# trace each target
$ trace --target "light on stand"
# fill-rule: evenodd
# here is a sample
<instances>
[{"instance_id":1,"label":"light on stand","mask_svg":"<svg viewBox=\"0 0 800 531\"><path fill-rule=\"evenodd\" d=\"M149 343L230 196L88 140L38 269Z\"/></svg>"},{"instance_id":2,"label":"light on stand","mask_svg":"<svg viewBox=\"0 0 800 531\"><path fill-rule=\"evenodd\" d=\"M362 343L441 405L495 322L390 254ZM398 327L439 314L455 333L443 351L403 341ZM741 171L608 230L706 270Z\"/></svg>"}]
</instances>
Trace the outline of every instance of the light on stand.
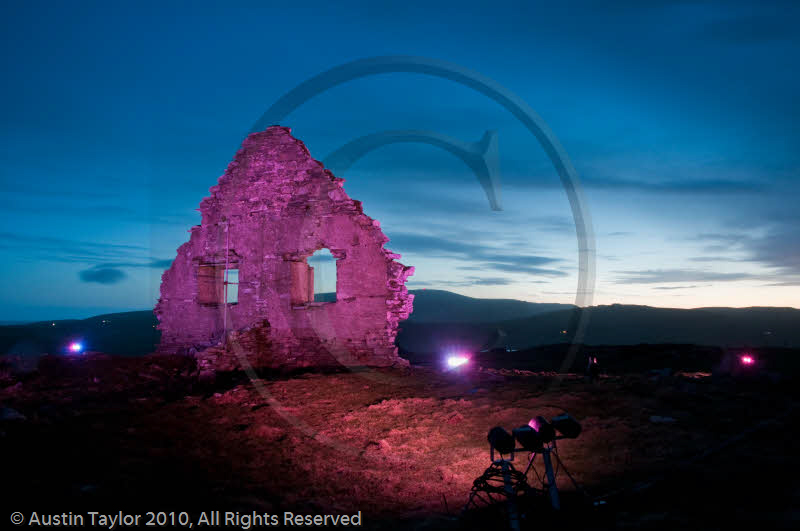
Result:
<instances>
[{"instance_id":1,"label":"light on stand","mask_svg":"<svg viewBox=\"0 0 800 531\"><path fill-rule=\"evenodd\" d=\"M520 515L518 511L517 500L520 495L532 492L549 495L550 505L556 510L561 510L561 505L556 480L556 471L553 466L553 458L558 464L558 470L564 472L578 490L581 490L558 456L556 441L561 439L578 437L581 432L581 424L567 413L555 417L549 422L542 416L533 417L527 424L514 429L511 434L500 426L492 428L488 434L491 464L481 476L475 479L465 511L471 507L480 507L480 503L495 503L504 500L507 504L509 518L512 529L520 530ZM541 489L532 487L527 482L528 471L532 468L537 454L541 454L544 467L544 478L541 478ZM524 472L517 471L512 464L516 452L529 452L528 466ZM495 460L495 450L500 453L500 458ZM516 448L517 441L522 448ZM503 496L499 501L496 496Z\"/></svg>"},{"instance_id":2,"label":"light on stand","mask_svg":"<svg viewBox=\"0 0 800 531\"><path fill-rule=\"evenodd\" d=\"M542 416L538 416L529 420L528 426L537 432L542 442L547 443L551 441L555 438L555 431L552 425L545 420Z\"/></svg>"},{"instance_id":3,"label":"light on stand","mask_svg":"<svg viewBox=\"0 0 800 531\"><path fill-rule=\"evenodd\" d=\"M543 442L538 432L528 425L526 425L513 429L513 435L521 445L524 450L530 452L537 452L542 450L543 446Z\"/></svg>"},{"instance_id":4,"label":"light on stand","mask_svg":"<svg viewBox=\"0 0 800 531\"><path fill-rule=\"evenodd\" d=\"M73 353L78 353L82 352L83 348L83 345L79 342L75 341L77 342L71 342L68 347L68 350Z\"/></svg>"},{"instance_id":5,"label":"light on stand","mask_svg":"<svg viewBox=\"0 0 800 531\"><path fill-rule=\"evenodd\" d=\"M467 356L461 355L452 355L447 357L446 364L449 369L455 369L462 366L467 364L471 360Z\"/></svg>"},{"instance_id":6,"label":"light on stand","mask_svg":"<svg viewBox=\"0 0 800 531\"><path fill-rule=\"evenodd\" d=\"M492 451L496 449L500 454L513 454L515 447L515 441L513 436L507 432L504 428L498 426L491 429L488 434L487 438L490 444L490 450Z\"/></svg>"},{"instance_id":7,"label":"light on stand","mask_svg":"<svg viewBox=\"0 0 800 531\"><path fill-rule=\"evenodd\" d=\"M564 438L577 438L581 432L581 427L580 423L568 414L566 412L551 419L551 424L554 429L563 435Z\"/></svg>"}]
</instances>

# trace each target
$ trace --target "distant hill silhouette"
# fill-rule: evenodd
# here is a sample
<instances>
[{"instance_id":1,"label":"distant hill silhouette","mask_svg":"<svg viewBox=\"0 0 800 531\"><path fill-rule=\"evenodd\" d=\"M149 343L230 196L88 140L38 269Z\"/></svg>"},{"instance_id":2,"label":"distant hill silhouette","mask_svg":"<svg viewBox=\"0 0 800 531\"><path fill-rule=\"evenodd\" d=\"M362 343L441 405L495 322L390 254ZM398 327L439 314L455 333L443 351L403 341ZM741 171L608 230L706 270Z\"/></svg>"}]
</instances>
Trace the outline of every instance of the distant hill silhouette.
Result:
<instances>
[{"instance_id":1,"label":"distant hill silhouette","mask_svg":"<svg viewBox=\"0 0 800 531\"><path fill-rule=\"evenodd\" d=\"M537 303L508 299L483 299L470 297L443 290L424 289L409 291L415 295L414 304L414 310L409 319L410 322L443 323L482 323L522 318L528 317L558 310L574 309L575 305L555 303ZM335 300L335 293L315 294L315 300L321 302L330 302Z\"/></svg>"},{"instance_id":2,"label":"distant hill silhouette","mask_svg":"<svg viewBox=\"0 0 800 531\"><path fill-rule=\"evenodd\" d=\"M596 345L631 345L645 343L655 344L676 343L721 346L761 346L800 347L800 310L792 308L721 308L673 309L626 305L612 305L580 309L576 308L549 312L522 319L476 323L435 323L412 321L402 323L398 341L405 350L421 352L432 352L458 346L473 350L485 347L501 330L507 346L520 349L572 341L580 312L589 312L588 326L581 343Z\"/></svg>"},{"instance_id":3,"label":"distant hill silhouette","mask_svg":"<svg viewBox=\"0 0 800 531\"><path fill-rule=\"evenodd\" d=\"M510 299L482 299L465 296L443 290L410 290L415 295L414 304L414 310L409 319L410 322L463 323L481 323L523 318L559 310L575 309L575 305L552 303L535 303Z\"/></svg>"},{"instance_id":4,"label":"distant hill silhouette","mask_svg":"<svg viewBox=\"0 0 800 531\"><path fill-rule=\"evenodd\" d=\"M476 350L499 342L518 349L571 342L579 312L590 311L587 332L580 342L595 345L621 345L678 343L715 346L749 346L800 347L800 309L772 307L735 308L670 309L627 305L600 306L582 310L570 305L527 302L507 299L478 299L440 290L415 290L414 312L409 320L402 323L398 341L403 350L415 352L438 352L451 346ZM122 355L138 355L152 352L161 334L155 329L156 319L150 310L101 315L83 320L65 320L0 326L0 353L16 355L63 352L70 339L82 339L87 349ZM331 300L334 294L322 294L321 300Z\"/></svg>"},{"instance_id":5,"label":"distant hill silhouette","mask_svg":"<svg viewBox=\"0 0 800 531\"><path fill-rule=\"evenodd\" d=\"M0 354L22 355L64 352L69 341L80 340L88 350L100 351L120 355L139 355L152 352L160 337L160 332L154 328L157 321L152 311L145 310L101 315L82 320L63 320L39 322L17 325L0 326Z\"/></svg>"}]
</instances>

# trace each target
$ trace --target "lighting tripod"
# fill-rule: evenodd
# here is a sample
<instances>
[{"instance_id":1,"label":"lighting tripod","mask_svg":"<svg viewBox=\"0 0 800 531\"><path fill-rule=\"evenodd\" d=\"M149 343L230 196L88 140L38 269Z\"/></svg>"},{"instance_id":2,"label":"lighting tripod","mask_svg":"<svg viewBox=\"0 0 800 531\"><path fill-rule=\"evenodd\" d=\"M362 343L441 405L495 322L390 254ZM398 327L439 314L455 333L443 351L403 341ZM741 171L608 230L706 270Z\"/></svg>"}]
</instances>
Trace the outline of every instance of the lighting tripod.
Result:
<instances>
[{"instance_id":1,"label":"lighting tripod","mask_svg":"<svg viewBox=\"0 0 800 531\"><path fill-rule=\"evenodd\" d=\"M556 480L559 471L563 470L577 490L585 495L583 490L574 479L558 456L557 440L567 438L576 438L581 432L580 424L573 418L565 413L554 418L549 422L540 416L531 419L527 425L514 429L511 434L501 427L497 426L489 431L488 437L491 464L480 477L474 481L468 501L461 514L472 508L493 505L504 500L508 511L509 522L512 530L520 531L520 514L518 502L524 495L537 493L549 496L550 502L554 510L559 511L561 506ZM527 466L524 472L518 471L512 463L517 452L528 452L529 456ZM532 488L528 483L527 477L530 470L534 471L543 488ZM544 478L539 474L534 466L537 454L541 454L544 467ZM495 450L499 453L500 458L495 460ZM557 464L557 468L552 467L554 459ZM517 441L522 447L517 449Z\"/></svg>"},{"instance_id":2,"label":"lighting tripod","mask_svg":"<svg viewBox=\"0 0 800 531\"><path fill-rule=\"evenodd\" d=\"M512 530L520 531L519 510L517 503L518 498L531 492L531 488L527 482L527 470L523 473L516 469L512 463L514 456L513 450L509 459L504 459L501 453L501 459L494 460L494 447L490 449L492 463L481 476L474 480L469 499L462 512L466 511L471 508L478 508L482 506L491 506L503 500L507 503L509 521Z\"/></svg>"},{"instance_id":3,"label":"lighting tripod","mask_svg":"<svg viewBox=\"0 0 800 531\"><path fill-rule=\"evenodd\" d=\"M528 471L533 469L542 486L541 492L548 492L553 509L560 510L560 499L556 482L556 477L559 471L562 469L573 485L580 492L584 492L569 472L563 462L559 458L555 439L546 444L539 450L530 454L528 466L524 474L527 478ZM540 476L534 467L535 457L541 453L545 471L544 477ZM556 460L558 467L554 470L552 457Z\"/></svg>"}]
</instances>

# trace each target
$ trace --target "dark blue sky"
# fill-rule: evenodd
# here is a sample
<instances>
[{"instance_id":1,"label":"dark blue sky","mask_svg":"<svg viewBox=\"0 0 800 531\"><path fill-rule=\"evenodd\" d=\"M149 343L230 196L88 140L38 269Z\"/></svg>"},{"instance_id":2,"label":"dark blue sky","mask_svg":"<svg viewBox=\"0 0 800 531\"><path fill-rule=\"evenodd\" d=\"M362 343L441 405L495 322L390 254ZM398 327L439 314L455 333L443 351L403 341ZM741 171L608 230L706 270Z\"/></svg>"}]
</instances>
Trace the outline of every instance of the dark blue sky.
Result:
<instances>
[{"instance_id":1,"label":"dark blue sky","mask_svg":"<svg viewBox=\"0 0 800 531\"><path fill-rule=\"evenodd\" d=\"M194 209L226 167L249 128L274 101L297 84L333 66L364 57L401 54L443 59L483 73L525 99L546 121L564 145L583 181L597 236L597 304L617 302L663 306L800 306L800 243L797 202L800 172L799 8L790 2L624 2L608 7L597 2L537 3L307 3L293 8L284 2L217 2L18 3L0 8L3 44L0 129L2 169L0 320L82 317L102 312L153 307L162 271L199 217ZM413 144L387 146L368 155L345 173L347 191L379 220L403 262L418 267L410 287L439 287L474 296L567 302L574 300L577 262L575 234L566 197L555 172L537 143L507 111L478 93L445 80L397 72L349 82L311 100L284 121L319 160L358 136L390 129L426 129L473 143L488 129L498 130L504 212L491 212L478 184L463 162L435 147Z\"/></svg>"}]
</instances>

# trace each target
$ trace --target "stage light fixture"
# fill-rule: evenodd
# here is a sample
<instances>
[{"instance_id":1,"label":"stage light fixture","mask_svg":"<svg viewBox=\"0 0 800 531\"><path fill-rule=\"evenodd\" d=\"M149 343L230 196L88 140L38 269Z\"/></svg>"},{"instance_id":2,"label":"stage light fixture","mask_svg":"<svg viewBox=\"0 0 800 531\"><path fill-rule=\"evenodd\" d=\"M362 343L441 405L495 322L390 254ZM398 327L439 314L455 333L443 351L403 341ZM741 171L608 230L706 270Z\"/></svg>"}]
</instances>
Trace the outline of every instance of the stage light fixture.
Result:
<instances>
[{"instance_id":1,"label":"stage light fixture","mask_svg":"<svg viewBox=\"0 0 800 531\"><path fill-rule=\"evenodd\" d=\"M469 357L462 355L453 355L447 357L446 362L447 367L451 369L455 369L460 367L469 363L470 359Z\"/></svg>"},{"instance_id":2,"label":"stage light fixture","mask_svg":"<svg viewBox=\"0 0 800 531\"><path fill-rule=\"evenodd\" d=\"M515 440L513 436L507 432L504 428L497 426L490 430L487 437L491 448L496 450L501 454L512 454L515 448Z\"/></svg>"},{"instance_id":3,"label":"stage light fixture","mask_svg":"<svg viewBox=\"0 0 800 531\"><path fill-rule=\"evenodd\" d=\"M83 350L83 346L80 342L74 341L76 342L71 342L68 347L68 350L73 353L81 353Z\"/></svg>"},{"instance_id":4,"label":"stage light fixture","mask_svg":"<svg viewBox=\"0 0 800 531\"><path fill-rule=\"evenodd\" d=\"M524 450L531 452L538 452L542 450L543 446L543 442L537 431L536 431L528 425L521 426L512 430L512 434L520 444Z\"/></svg>"},{"instance_id":5,"label":"stage light fixture","mask_svg":"<svg viewBox=\"0 0 800 531\"><path fill-rule=\"evenodd\" d=\"M536 416L529 421L528 425L536 432L543 443L547 443L551 441L555 438L555 431L552 425L551 426L543 416Z\"/></svg>"},{"instance_id":6,"label":"stage light fixture","mask_svg":"<svg viewBox=\"0 0 800 531\"><path fill-rule=\"evenodd\" d=\"M554 429L560 433L565 438L577 438L581 432L581 424L567 413L562 414L552 418L550 423Z\"/></svg>"}]
</instances>

